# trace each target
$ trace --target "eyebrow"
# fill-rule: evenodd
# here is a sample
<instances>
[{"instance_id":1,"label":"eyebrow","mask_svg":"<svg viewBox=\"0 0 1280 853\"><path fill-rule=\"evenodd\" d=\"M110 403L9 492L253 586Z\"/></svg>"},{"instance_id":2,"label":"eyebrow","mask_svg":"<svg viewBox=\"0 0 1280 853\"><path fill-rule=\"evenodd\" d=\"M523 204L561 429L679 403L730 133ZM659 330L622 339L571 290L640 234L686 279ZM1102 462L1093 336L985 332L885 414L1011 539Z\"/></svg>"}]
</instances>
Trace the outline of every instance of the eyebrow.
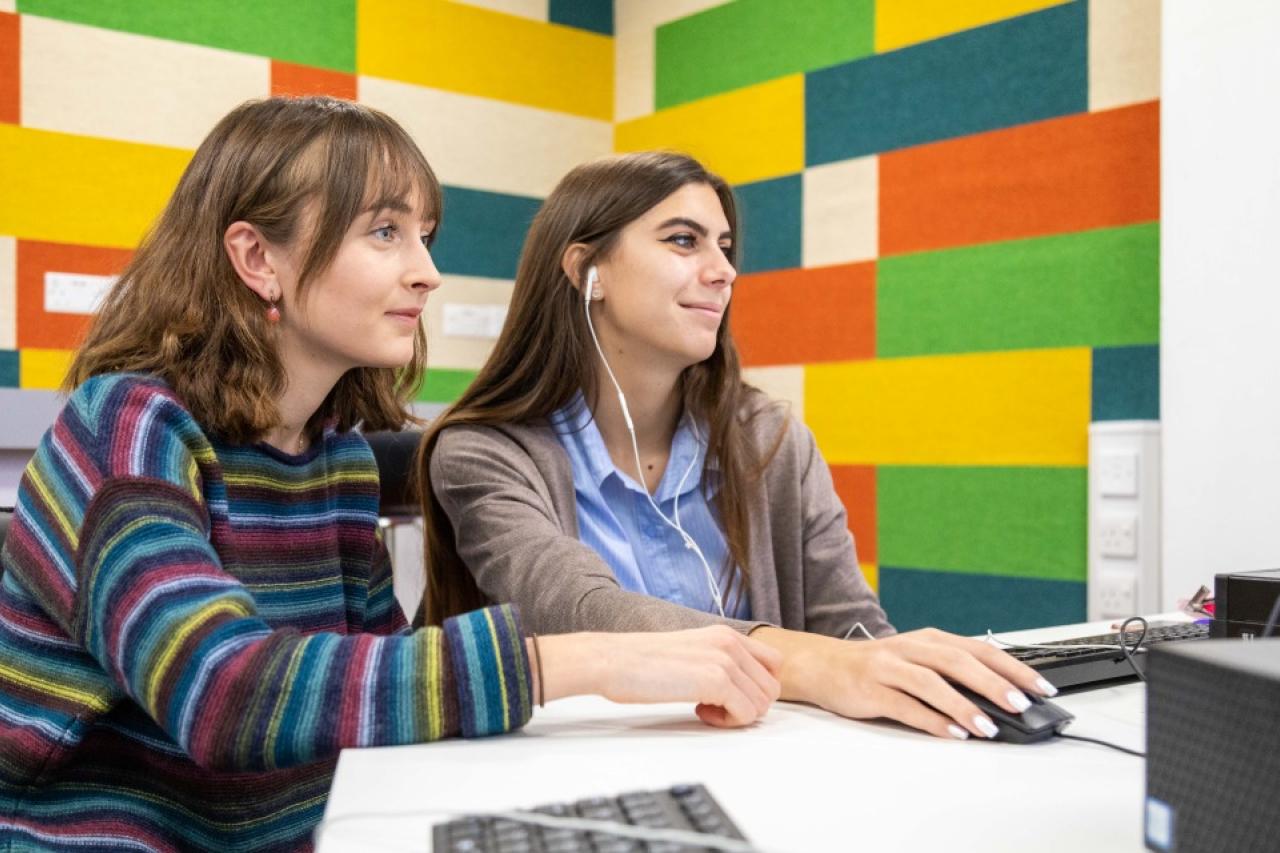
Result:
<instances>
[{"instance_id":1,"label":"eyebrow","mask_svg":"<svg viewBox=\"0 0 1280 853\"><path fill-rule=\"evenodd\" d=\"M395 196L385 196L372 200L365 208L365 212L380 212L384 210L407 213L411 213L412 210L408 203L403 197Z\"/></svg>"},{"instance_id":2,"label":"eyebrow","mask_svg":"<svg viewBox=\"0 0 1280 853\"><path fill-rule=\"evenodd\" d=\"M377 215L387 211L407 215L411 215L415 212L409 204L401 198L377 200L365 209L364 214L369 215ZM425 225L431 225L433 230L438 221L434 216L428 216L421 221Z\"/></svg>"},{"instance_id":3,"label":"eyebrow","mask_svg":"<svg viewBox=\"0 0 1280 853\"><path fill-rule=\"evenodd\" d=\"M673 217L663 222L658 226L658 230L662 230L674 226L683 226L691 229L698 233L698 235L705 238L709 232L703 225L694 220L684 217ZM730 231L721 232L720 239L732 239L733 235Z\"/></svg>"}]
</instances>

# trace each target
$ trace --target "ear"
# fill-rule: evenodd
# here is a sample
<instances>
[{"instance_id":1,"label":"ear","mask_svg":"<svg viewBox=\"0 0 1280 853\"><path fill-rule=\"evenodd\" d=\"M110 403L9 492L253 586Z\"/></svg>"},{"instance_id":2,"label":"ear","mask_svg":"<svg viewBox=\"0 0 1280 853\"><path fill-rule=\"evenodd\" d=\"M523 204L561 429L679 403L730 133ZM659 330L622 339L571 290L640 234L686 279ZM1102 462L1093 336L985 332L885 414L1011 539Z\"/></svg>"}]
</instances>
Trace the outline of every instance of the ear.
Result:
<instances>
[{"instance_id":1,"label":"ear","mask_svg":"<svg viewBox=\"0 0 1280 853\"><path fill-rule=\"evenodd\" d=\"M561 260L562 269L574 288L581 294L581 288L585 286L585 270L582 263L588 252L589 248L585 243L573 243L565 251Z\"/></svg>"},{"instance_id":2,"label":"ear","mask_svg":"<svg viewBox=\"0 0 1280 853\"><path fill-rule=\"evenodd\" d=\"M238 221L231 224L224 233L223 243L229 259L237 275L246 286L266 302L274 302L281 299L283 295L273 257L275 253L256 226L243 221Z\"/></svg>"}]
</instances>

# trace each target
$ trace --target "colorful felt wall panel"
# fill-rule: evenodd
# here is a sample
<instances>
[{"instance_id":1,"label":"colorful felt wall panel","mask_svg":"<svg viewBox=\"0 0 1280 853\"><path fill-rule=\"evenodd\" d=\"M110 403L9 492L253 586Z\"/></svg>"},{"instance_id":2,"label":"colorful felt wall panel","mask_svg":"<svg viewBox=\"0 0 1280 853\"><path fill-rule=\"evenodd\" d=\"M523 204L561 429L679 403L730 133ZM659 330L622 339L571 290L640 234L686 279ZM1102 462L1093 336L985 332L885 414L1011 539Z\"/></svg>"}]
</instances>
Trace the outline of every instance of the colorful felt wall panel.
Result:
<instances>
[{"instance_id":1,"label":"colorful felt wall panel","mask_svg":"<svg viewBox=\"0 0 1280 853\"><path fill-rule=\"evenodd\" d=\"M613 144L613 4L599 0L553 2L425 0L411 4L373 0L158 3L116 0L89 4L60 0L0 3L0 204L0 387L58 388L90 316L46 299L69 274L106 280L118 273L162 206L195 148L217 119L243 100L277 94L327 94L361 101L396 116L423 148L445 186L446 216L435 256L446 282L427 309L430 373L419 395L426 402L456 399L487 356L493 338L445 332L445 306L505 307L525 231L541 200L569 167L610 152Z\"/></svg>"},{"instance_id":2,"label":"colorful felt wall panel","mask_svg":"<svg viewBox=\"0 0 1280 853\"><path fill-rule=\"evenodd\" d=\"M1159 0L887 0L785 4L740 0L692 5L668 16L618 15L618 150L665 146L688 149L734 183L742 203L741 260L732 321L750 380L790 403L814 431L847 506L862 561L899 628L933 623L969 633L1084 618L1087 428L1092 419L1159 418ZM779 120L765 129L758 120L766 111Z\"/></svg>"},{"instance_id":3,"label":"colorful felt wall panel","mask_svg":"<svg viewBox=\"0 0 1280 853\"><path fill-rule=\"evenodd\" d=\"M732 314L748 380L784 401L814 430L848 510L862 566L900 628L932 623L972 633L1083 617L1085 469L1089 420L1159 418L1159 0L797 0L572 0L304 0L204 0L176 5L129 0L0 0L0 327L0 386L58 386L88 317L45 309L49 275L111 276L124 264L210 125L237 102L271 94L325 93L359 100L395 115L423 147L445 185L446 215L435 256L445 278L427 313L431 367L421 399L442 402L456 398L485 360L491 338L445 335L445 305L500 308L507 302L525 229L541 200L569 167L608 152L677 147L698 156L734 184L741 202L739 279Z\"/></svg>"}]
</instances>

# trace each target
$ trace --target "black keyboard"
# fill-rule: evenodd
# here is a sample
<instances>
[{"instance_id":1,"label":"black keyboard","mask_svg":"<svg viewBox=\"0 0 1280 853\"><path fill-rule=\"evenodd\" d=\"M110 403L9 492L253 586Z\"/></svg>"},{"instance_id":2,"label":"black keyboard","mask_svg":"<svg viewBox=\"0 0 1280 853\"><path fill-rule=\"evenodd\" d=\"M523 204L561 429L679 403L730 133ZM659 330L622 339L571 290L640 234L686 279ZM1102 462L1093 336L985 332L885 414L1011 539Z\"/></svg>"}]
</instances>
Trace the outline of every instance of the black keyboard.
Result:
<instances>
[{"instance_id":1,"label":"black keyboard","mask_svg":"<svg viewBox=\"0 0 1280 853\"><path fill-rule=\"evenodd\" d=\"M1064 648L1060 649L1028 648L1005 648L1009 654L1035 669L1047 680L1059 689L1088 686L1099 686L1119 680L1136 678L1134 671L1119 649ZM1177 622L1173 623L1158 623L1150 626L1139 650L1131 655L1134 663L1145 674L1146 648L1158 643L1207 639L1210 626L1195 623ZM1119 632L1044 643L1040 645L1053 646L1100 645L1120 646ZM1125 631L1125 644L1132 649L1141 633L1140 629Z\"/></svg>"},{"instance_id":2,"label":"black keyboard","mask_svg":"<svg viewBox=\"0 0 1280 853\"><path fill-rule=\"evenodd\" d=\"M435 853L587 853L686 853L707 849L660 841L641 841L604 833L582 832L562 827L550 828L494 817L468 816L434 826L433 847ZM607 821L651 828L674 829L713 834L743 841L745 837L703 785L678 785L665 790L632 792L613 797L595 797L571 803L558 803L531 809L535 813L552 816Z\"/></svg>"}]
</instances>

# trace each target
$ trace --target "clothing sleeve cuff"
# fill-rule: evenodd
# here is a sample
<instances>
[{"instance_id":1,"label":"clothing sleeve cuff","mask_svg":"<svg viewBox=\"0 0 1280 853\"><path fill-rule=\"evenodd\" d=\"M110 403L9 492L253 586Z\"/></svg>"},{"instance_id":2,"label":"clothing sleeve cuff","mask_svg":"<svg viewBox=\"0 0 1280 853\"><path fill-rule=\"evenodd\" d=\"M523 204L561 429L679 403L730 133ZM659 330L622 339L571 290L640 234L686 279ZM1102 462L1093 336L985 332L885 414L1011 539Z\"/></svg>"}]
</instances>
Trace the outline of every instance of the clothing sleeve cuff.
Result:
<instances>
[{"instance_id":1,"label":"clothing sleeve cuff","mask_svg":"<svg viewBox=\"0 0 1280 853\"><path fill-rule=\"evenodd\" d=\"M443 628L457 692L461 732L464 737L476 737L512 731L523 726L532 714L532 682L528 655L516 608L510 605L500 605L470 612L445 620Z\"/></svg>"}]
</instances>

